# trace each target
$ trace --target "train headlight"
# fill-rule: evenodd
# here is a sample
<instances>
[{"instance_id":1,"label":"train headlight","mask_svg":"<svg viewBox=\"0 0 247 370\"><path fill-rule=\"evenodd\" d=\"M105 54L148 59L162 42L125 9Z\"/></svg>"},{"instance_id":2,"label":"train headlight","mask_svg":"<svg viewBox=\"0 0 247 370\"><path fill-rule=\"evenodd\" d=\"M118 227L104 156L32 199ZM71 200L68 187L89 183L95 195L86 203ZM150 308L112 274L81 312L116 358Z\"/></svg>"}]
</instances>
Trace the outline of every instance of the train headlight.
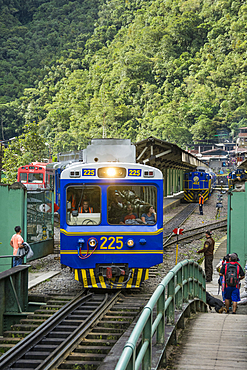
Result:
<instances>
[{"instance_id":1,"label":"train headlight","mask_svg":"<svg viewBox=\"0 0 247 370\"><path fill-rule=\"evenodd\" d=\"M88 240L88 243L91 248L92 248L96 247L98 243L97 239L93 238L92 238Z\"/></svg>"},{"instance_id":2,"label":"train headlight","mask_svg":"<svg viewBox=\"0 0 247 370\"><path fill-rule=\"evenodd\" d=\"M127 246L130 248L134 247L134 243L135 245L134 240L130 239L129 239L127 241Z\"/></svg>"},{"instance_id":3,"label":"train headlight","mask_svg":"<svg viewBox=\"0 0 247 370\"><path fill-rule=\"evenodd\" d=\"M101 178L122 178L126 177L126 169L122 167L102 167L98 169L98 177Z\"/></svg>"},{"instance_id":4,"label":"train headlight","mask_svg":"<svg viewBox=\"0 0 247 370\"><path fill-rule=\"evenodd\" d=\"M116 175L116 169L114 168L108 168L107 171L107 175L110 177L115 177Z\"/></svg>"}]
</instances>

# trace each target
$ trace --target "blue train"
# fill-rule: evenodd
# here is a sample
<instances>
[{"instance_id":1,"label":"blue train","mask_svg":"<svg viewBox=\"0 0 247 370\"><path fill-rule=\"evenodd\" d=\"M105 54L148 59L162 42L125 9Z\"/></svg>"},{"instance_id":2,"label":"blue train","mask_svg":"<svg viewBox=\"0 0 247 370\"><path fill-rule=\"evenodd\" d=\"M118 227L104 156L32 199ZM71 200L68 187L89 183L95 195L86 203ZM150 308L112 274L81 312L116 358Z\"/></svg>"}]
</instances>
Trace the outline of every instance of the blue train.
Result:
<instances>
[{"instance_id":1,"label":"blue train","mask_svg":"<svg viewBox=\"0 0 247 370\"><path fill-rule=\"evenodd\" d=\"M233 187L233 184L242 181L246 181L247 179L247 174L245 170L243 169L237 169L228 174L228 185L229 189Z\"/></svg>"},{"instance_id":2,"label":"blue train","mask_svg":"<svg viewBox=\"0 0 247 370\"><path fill-rule=\"evenodd\" d=\"M205 201L208 199L216 185L216 180L217 178L215 173L211 170L207 168L201 167L197 167L198 170L185 173L184 178L183 188L184 192L184 200L187 202L197 202L199 194L203 195Z\"/></svg>"},{"instance_id":3,"label":"blue train","mask_svg":"<svg viewBox=\"0 0 247 370\"><path fill-rule=\"evenodd\" d=\"M76 162L67 167L62 171L60 181L60 243L61 263L74 269L75 273L75 279L81 282L84 288L101 288L110 289L139 287L142 282L148 278L150 267L163 262L163 179L162 172L156 168L145 165L137 164L135 160L135 146L131 144L130 140L96 139L83 151L83 162Z\"/></svg>"}]
</instances>

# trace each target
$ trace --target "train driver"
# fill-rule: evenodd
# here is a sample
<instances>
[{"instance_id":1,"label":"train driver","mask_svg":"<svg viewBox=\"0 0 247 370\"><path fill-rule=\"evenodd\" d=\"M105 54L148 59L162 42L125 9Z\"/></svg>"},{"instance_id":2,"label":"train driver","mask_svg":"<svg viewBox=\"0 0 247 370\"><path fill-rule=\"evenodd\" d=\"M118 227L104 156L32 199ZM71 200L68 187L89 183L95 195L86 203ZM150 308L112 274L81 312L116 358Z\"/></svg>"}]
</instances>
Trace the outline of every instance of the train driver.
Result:
<instances>
[{"instance_id":1,"label":"train driver","mask_svg":"<svg viewBox=\"0 0 247 370\"><path fill-rule=\"evenodd\" d=\"M120 222L120 224L125 224L126 219L127 220L130 220L138 218L137 214L135 213L133 213L133 206L130 204L128 204L127 207L127 215L122 218Z\"/></svg>"},{"instance_id":2,"label":"train driver","mask_svg":"<svg viewBox=\"0 0 247 370\"><path fill-rule=\"evenodd\" d=\"M86 200L83 201L83 206L80 206L78 210L80 214L81 213L93 213L93 207L91 207L89 206L89 202Z\"/></svg>"}]
</instances>

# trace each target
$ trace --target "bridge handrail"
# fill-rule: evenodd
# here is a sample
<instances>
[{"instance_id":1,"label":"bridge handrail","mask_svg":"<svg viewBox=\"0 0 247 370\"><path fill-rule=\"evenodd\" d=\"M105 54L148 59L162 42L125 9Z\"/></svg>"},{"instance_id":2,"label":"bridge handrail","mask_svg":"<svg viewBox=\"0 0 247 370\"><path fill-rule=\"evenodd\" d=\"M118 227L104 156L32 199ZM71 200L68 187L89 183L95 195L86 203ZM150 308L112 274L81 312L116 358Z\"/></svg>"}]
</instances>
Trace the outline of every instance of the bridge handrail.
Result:
<instances>
[{"instance_id":1,"label":"bridge handrail","mask_svg":"<svg viewBox=\"0 0 247 370\"><path fill-rule=\"evenodd\" d=\"M152 355L151 347L152 345L152 337L156 332L156 344L165 344L165 323L173 324L175 320L175 308L182 309L182 305L190 299L198 298L204 302L206 302L205 274L201 267L193 260L184 260L176 265L164 278L155 291L147 304L144 308L141 315L136 324L128 340L125 345L121 356L114 370L138 370L141 364L143 370L151 369ZM157 316L152 324L153 310L157 304ZM137 350L137 344L142 333L142 343L138 352Z\"/></svg>"}]
</instances>

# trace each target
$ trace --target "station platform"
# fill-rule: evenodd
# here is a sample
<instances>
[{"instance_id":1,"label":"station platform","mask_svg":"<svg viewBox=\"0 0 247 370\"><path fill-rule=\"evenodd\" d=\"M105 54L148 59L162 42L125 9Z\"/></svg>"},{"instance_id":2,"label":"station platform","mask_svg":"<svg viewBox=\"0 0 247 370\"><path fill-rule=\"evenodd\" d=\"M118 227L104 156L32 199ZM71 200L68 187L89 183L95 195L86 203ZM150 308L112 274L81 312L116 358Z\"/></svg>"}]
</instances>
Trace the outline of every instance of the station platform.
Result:
<instances>
[{"instance_id":1,"label":"station platform","mask_svg":"<svg viewBox=\"0 0 247 370\"><path fill-rule=\"evenodd\" d=\"M184 196L184 192L182 190L182 192L168 196L163 199L163 211L166 212L167 212L173 208L177 206L181 203L181 198L182 200Z\"/></svg>"},{"instance_id":2,"label":"station platform","mask_svg":"<svg viewBox=\"0 0 247 370\"><path fill-rule=\"evenodd\" d=\"M30 273L29 271L28 278L28 289L30 289L39 284L50 278L51 278L56 275L60 273L60 271L50 271L48 272L44 272Z\"/></svg>"},{"instance_id":3,"label":"station platform","mask_svg":"<svg viewBox=\"0 0 247 370\"><path fill-rule=\"evenodd\" d=\"M247 353L246 349L247 345L247 305L238 305L237 314L233 315L230 310L229 314L224 313L219 314L213 309L207 313L198 313L195 318L191 320L189 326L185 329L180 343L179 350L174 357L174 363L172 368L177 370L192 369L208 370L219 369L242 369L247 368ZM218 296L218 274L215 267L218 263L226 254L226 247L227 245L226 236L217 243L214 258L214 274L212 283L206 283L206 289L209 293L217 298L221 299L221 291Z\"/></svg>"}]
</instances>

